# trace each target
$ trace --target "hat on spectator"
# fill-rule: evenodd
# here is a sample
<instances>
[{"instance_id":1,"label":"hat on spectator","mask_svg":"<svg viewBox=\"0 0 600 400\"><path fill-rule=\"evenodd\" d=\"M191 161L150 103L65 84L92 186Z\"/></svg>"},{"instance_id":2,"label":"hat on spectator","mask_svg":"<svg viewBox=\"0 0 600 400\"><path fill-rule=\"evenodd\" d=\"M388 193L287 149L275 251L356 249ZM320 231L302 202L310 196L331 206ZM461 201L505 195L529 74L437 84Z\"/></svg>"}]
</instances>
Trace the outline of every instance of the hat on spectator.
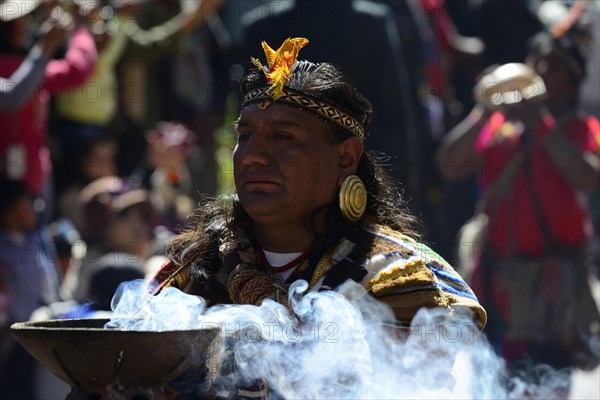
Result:
<instances>
[{"instance_id":1,"label":"hat on spectator","mask_svg":"<svg viewBox=\"0 0 600 400\"><path fill-rule=\"evenodd\" d=\"M120 212L131 206L149 202L149 195L147 191L143 189L132 189L128 184L118 177L114 176L108 176L96 180L87 185L81 192L79 198L80 202L85 206L91 203L98 203L115 212Z\"/></svg>"},{"instance_id":2,"label":"hat on spectator","mask_svg":"<svg viewBox=\"0 0 600 400\"><path fill-rule=\"evenodd\" d=\"M0 21L8 22L24 16L34 11L38 7L42 0L24 0L18 1L4 0L0 0Z\"/></svg>"},{"instance_id":3,"label":"hat on spectator","mask_svg":"<svg viewBox=\"0 0 600 400\"><path fill-rule=\"evenodd\" d=\"M184 125L176 122L167 122L163 121L158 123L155 129L150 131L147 136L148 140L152 141L156 140L166 148L173 147L179 147L187 150L194 142L193 132L191 131Z\"/></svg>"},{"instance_id":4,"label":"hat on spectator","mask_svg":"<svg viewBox=\"0 0 600 400\"><path fill-rule=\"evenodd\" d=\"M110 218L132 207L137 206L143 207L145 214L148 219L152 218L153 210L148 191L144 189L135 189L118 177L114 176L109 176L95 180L82 189L78 199L83 211L83 220L82 235L86 241L104 240L104 235L109 224Z\"/></svg>"}]
</instances>

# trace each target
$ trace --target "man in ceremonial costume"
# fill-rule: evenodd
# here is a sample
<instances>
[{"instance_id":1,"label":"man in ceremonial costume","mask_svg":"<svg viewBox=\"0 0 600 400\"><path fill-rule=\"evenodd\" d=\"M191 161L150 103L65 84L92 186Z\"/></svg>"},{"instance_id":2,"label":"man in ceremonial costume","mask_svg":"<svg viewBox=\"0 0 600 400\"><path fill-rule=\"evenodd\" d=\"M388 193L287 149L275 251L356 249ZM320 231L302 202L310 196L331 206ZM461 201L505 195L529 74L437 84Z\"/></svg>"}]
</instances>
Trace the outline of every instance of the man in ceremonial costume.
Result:
<instances>
[{"instance_id":1,"label":"man in ceremonial costume","mask_svg":"<svg viewBox=\"0 0 600 400\"><path fill-rule=\"evenodd\" d=\"M363 142L372 125L372 106L356 89L342 70L331 64L296 60L299 50L309 42L303 38L287 39L276 52L263 42L268 66L263 66L259 60L251 59L256 66L241 81L243 103L240 117L236 123L237 143L233 156L236 193L231 197L201 205L196 212L195 224L171 243L169 250L169 260L157 274L158 291L167 286L175 286L189 293L203 296L211 304L259 304L267 298L287 305L289 285L298 280L306 280L312 292L334 289L350 279L361 284L369 294L389 305L395 314L397 327L408 326L417 311L424 307L445 309L449 315L463 314L469 309L480 330L486 322L486 314L471 290L447 262L425 245L417 241L416 219L408 213L392 180L369 152L363 151Z\"/></svg>"}]
</instances>

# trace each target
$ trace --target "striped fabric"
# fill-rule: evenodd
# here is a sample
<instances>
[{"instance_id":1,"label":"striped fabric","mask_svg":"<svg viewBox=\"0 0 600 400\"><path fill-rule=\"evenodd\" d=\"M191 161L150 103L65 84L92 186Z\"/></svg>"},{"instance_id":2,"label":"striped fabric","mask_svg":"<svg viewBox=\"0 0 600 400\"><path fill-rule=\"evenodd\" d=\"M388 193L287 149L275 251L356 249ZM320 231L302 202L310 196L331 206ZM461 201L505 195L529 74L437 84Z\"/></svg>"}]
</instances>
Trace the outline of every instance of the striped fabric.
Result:
<instances>
[{"instance_id":1,"label":"striped fabric","mask_svg":"<svg viewBox=\"0 0 600 400\"><path fill-rule=\"evenodd\" d=\"M399 322L408 325L416 312L422 307L447 307L450 313L471 310L481 330L485 324L487 319L485 311L470 288L453 268L440 256L424 244L416 242L388 228L380 226L372 226L365 229L375 239L364 263L367 273L361 282L375 297L389 304L393 309Z\"/></svg>"}]
</instances>

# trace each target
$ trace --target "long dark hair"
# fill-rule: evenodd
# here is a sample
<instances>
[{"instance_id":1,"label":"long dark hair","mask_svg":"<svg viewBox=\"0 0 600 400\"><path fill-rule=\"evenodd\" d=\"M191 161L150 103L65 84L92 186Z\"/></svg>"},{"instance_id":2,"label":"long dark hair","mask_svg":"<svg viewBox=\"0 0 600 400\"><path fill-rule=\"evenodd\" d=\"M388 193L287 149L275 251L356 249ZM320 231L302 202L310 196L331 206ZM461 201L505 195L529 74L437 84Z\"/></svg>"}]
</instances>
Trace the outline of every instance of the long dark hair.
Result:
<instances>
[{"instance_id":1,"label":"long dark hair","mask_svg":"<svg viewBox=\"0 0 600 400\"><path fill-rule=\"evenodd\" d=\"M363 181L366 187L368 196L366 212L358 222L349 222L342 217L337 202L331 206L329 229L318 247L327 249L334 245L343 237L362 225L375 224L385 225L407 236L415 239L419 237L419 222L409 211L392 178L380 165L378 156L366 151L361 157L356 173ZM217 240L222 229L236 227L249 218L235 194L225 199L203 201L192 217L193 224L191 228L175 238L168 248L168 256L175 264L192 266L192 275L197 280L206 281L217 266L220 265ZM358 92L346 74L338 67L329 63L316 64L306 61L299 61L286 85L292 89L326 100L361 121L367 133L371 132L373 128L372 119L373 111L371 103ZM243 97L253 89L267 85L264 74L257 69L252 69L241 80L241 91ZM332 140L340 142L350 137L350 133L332 124Z\"/></svg>"}]
</instances>

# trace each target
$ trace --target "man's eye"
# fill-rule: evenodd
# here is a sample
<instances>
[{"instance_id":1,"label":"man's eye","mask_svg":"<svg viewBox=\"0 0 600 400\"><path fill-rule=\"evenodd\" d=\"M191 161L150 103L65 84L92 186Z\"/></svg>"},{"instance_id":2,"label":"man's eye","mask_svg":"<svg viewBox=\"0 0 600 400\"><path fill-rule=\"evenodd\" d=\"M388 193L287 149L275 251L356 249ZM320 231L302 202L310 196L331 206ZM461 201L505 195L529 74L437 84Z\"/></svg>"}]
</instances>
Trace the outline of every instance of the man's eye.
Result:
<instances>
[{"instance_id":1,"label":"man's eye","mask_svg":"<svg viewBox=\"0 0 600 400\"><path fill-rule=\"evenodd\" d=\"M273 135L276 139L287 140L288 140L292 139L292 135L286 132L276 131Z\"/></svg>"},{"instance_id":2,"label":"man's eye","mask_svg":"<svg viewBox=\"0 0 600 400\"><path fill-rule=\"evenodd\" d=\"M237 135L237 140L238 142L242 142L248 140L248 139L250 135L249 133L241 132L240 131Z\"/></svg>"}]
</instances>

